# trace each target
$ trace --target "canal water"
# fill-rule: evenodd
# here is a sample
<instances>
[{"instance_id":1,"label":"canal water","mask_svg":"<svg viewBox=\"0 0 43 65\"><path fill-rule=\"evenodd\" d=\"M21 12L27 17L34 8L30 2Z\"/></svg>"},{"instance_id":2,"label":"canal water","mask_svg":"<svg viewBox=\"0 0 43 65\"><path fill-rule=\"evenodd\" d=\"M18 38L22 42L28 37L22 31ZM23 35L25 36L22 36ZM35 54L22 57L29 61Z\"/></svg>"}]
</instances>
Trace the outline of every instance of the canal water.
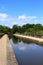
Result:
<instances>
[{"instance_id":1,"label":"canal water","mask_svg":"<svg viewBox=\"0 0 43 65\"><path fill-rule=\"evenodd\" d=\"M38 44L26 39L18 38L16 37L12 37L10 40L10 42L12 46L14 52L16 56L17 60L19 64L20 65L43 65L43 45Z\"/></svg>"}]
</instances>

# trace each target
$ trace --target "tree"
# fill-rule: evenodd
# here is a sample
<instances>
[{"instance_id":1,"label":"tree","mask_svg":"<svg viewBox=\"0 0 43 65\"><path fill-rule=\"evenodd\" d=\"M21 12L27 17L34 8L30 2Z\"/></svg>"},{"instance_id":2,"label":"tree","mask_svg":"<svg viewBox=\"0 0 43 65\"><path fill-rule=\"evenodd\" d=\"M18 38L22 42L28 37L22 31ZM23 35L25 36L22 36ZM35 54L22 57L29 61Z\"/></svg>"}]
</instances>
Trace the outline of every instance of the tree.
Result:
<instances>
[{"instance_id":1,"label":"tree","mask_svg":"<svg viewBox=\"0 0 43 65\"><path fill-rule=\"evenodd\" d=\"M3 33L4 32L4 28L1 24L0 26L0 33Z\"/></svg>"},{"instance_id":2,"label":"tree","mask_svg":"<svg viewBox=\"0 0 43 65\"><path fill-rule=\"evenodd\" d=\"M0 33L4 33L9 34L11 33L11 29L9 27L0 25Z\"/></svg>"},{"instance_id":3,"label":"tree","mask_svg":"<svg viewBox=\"0 0 43 65\"><path fill-rule=\"evenodd\" d=\"M18 31L18 26L17 25L13 25L12 32L13 33L19 32Z\"/></svg>"}]
</instances>

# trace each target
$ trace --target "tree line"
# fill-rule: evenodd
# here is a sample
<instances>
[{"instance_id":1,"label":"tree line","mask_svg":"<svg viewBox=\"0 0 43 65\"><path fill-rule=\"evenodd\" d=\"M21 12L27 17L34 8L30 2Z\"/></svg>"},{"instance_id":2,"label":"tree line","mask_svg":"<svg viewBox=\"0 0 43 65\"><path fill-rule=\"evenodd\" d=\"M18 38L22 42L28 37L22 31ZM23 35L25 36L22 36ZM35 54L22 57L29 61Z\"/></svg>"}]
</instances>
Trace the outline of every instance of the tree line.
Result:
<instances>
[{"instance_id":1,"label":"tree line","mask_svg":"<svg viewBox=\"0 0 43 65\"><path fill-rule=\"evenodd\" d=\"M0 35L2 33L9 34L11 32L11 28L8 28L10 27L0 25Z\"/></svg>"},{"instance_id":2,"label":"tree line","mask_svg":"<svg viewBox=\"0 0 43 65\"><path fill-rule=\"evenodd\" d=\"M39 24L26 24L22 26L15 25L14 24L12 29L13 35L15 33L28 34L43 34L43 25Z\"/></svg>"},{"instance_id":3,"label":"tree line","mask_svg":"<svg viewBox=\"0 0 43 65\"><path fill-rule=\"evenodd\" d=\"M11 34L19 33L22 34L43 34L43 25L39 24L26 24L22 26L15 25L14 24L12 28L8 28L10 27L0 25L0 33Z\"/></svg>"}]
</instances>

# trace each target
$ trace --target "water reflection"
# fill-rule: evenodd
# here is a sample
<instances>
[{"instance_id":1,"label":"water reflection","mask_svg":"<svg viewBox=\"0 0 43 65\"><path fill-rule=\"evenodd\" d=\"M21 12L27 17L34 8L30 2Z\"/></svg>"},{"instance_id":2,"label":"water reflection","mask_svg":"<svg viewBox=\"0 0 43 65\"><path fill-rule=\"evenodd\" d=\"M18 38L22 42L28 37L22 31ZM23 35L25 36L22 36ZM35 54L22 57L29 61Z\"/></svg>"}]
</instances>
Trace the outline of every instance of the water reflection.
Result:
<instances>
[{"instance_id":1,"label":"water reflection","mask_svg":"<svg viewBox=\"0 0 43 65\"><path fill-rule=\"evenodd\" d=\"M31 42L31 40L21 38L13 37L10 39L10 42L13 48L14 52L16 55L16 57L18 61L19 65L43 65L43 46L41 46L36 43Z\"/></svg>"},{"instance_id":2,"label":"water reflection","mask_svg":"<svg viewBox=\"0 0 43 65\"><path fill-rule=\"evenodd\" d=\"M16 43L17 45L17 43L22 41L23 43L27 44L31 44L31 42L41 46L43 46L43 43L39 43L39 42L27 39L23 38L15 37L17 36L12 36L13 43Z\"/></svg>"},{"instance_id":3,"label":"water reflection","mask_svg":"<svg viewBox=\"0 0 43 65\"><path fill-rule=\"evenodd\" d=\"M18 44L16 43L21 42L21 40L15 36L12 36L13 43Z\"/></svg>"}]
</instances>

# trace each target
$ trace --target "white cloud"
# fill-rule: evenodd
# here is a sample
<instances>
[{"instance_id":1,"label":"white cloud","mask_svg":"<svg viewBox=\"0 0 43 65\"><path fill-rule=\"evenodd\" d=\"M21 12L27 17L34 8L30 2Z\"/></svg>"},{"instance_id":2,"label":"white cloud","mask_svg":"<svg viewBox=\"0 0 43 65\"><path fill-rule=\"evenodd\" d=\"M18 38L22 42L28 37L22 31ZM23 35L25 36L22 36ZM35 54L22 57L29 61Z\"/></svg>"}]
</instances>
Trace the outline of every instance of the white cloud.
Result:
<instances>
[{"instance_id":1,"label":"white cloud","mask_svg":"<svg viewBox=\"0 0 43 65\"><path fill-rule=\"evenodd\" d=\"M17 23L21 22L22 23L23 22L24 23L36 20L37 17L35 16L30 16L22 15L15 18L8 15L9 14L4 13L0 13L0 21L4 22L2 21L4 21Z\"/></svg>"},{"instance_id":2,"label":"white cloud","mask_svg":"<svg viewBox=\"0 0 43 65\"><path fill-rule=\"evenodd\" d=\"M20 15L22 16L18 16L18 19L19 21L24 23L24 24L33 22L34 23L33 21L37 19L37 17L36 16L32 16ZM36 22L35 21L35 23L36 23Z\"/></svg>"},{"instance_id":3,"label":"white cloud","mask_svg":"<svg viewBox=\"0 0 43 65\"><path fill-rule=\"evenodd\" d=\"M12 22L10 21L14 22L15 20L15 18L9 16L8 14L4 13L0 13L0 22Z\"/></svg>"},{"instance_id":4,"label":"white cloud","mask_svg":"<svg viewBox=\"0 0 43 65\"><path fill-rule=\"evenodd\" d=\"M7 18L9 16L5 13L0 13L0 18Z\"/></svg>"},{"instance_id":5,"label":"white cloud","mask_svg":"<svg viewBox=\"0 0 43 65\"><path fill-rule=\"evenodd\" d=\"M22 16L18 16L18 19L26 19L26 16L24 15L20 15Z\"/></svg>"},{"instance_id":6,"label":"white cloud","mask_svg":"<svg viewBox=\"0 0 43 65\"><path fill-rule=\"evenodd\" d=\"M30 16L22 15L17 17L19 18L18 19L26 20L27 19L36 19L38 17L34 16Z\"/></svg>"},{"instance_id":7,"label":"white cloud","mask_svg":"<svg viewBox=\"0 0 43 65\"><path fill-rule=\"evenodd\" d=\"M7 26L7 23L12 25L13 26L15 24L22 25L27 23L31 23L35 24L40 23L43 21L43 18L34 16L30 16L22 15L15 18L16 17L12 17L6 13L0 13L0 22L4 23L2 22L6 23ZM39 19L40 19L40 20L39 21Z\"/></svg>"},{"instance_id":8,"label":"white cloud","mask_svg":"<svg viewBox=\"0 0 43 65\"><path fill-rule=\"evenodd\" d=\"M28 16L27 18L31 20L32 19L36 19L38 17L34 16Z\"/></svg>"},{"instance_id":9,"label":"white cloud","mask_svg":"<svg viewBox=\"0 0 43 65\"><path fill-rule=\"evenodd\" d=\"M9 18L8 14L4 13L0 13L0 22L4 22L9 20Z\"/></svg>"}]
</instances>

